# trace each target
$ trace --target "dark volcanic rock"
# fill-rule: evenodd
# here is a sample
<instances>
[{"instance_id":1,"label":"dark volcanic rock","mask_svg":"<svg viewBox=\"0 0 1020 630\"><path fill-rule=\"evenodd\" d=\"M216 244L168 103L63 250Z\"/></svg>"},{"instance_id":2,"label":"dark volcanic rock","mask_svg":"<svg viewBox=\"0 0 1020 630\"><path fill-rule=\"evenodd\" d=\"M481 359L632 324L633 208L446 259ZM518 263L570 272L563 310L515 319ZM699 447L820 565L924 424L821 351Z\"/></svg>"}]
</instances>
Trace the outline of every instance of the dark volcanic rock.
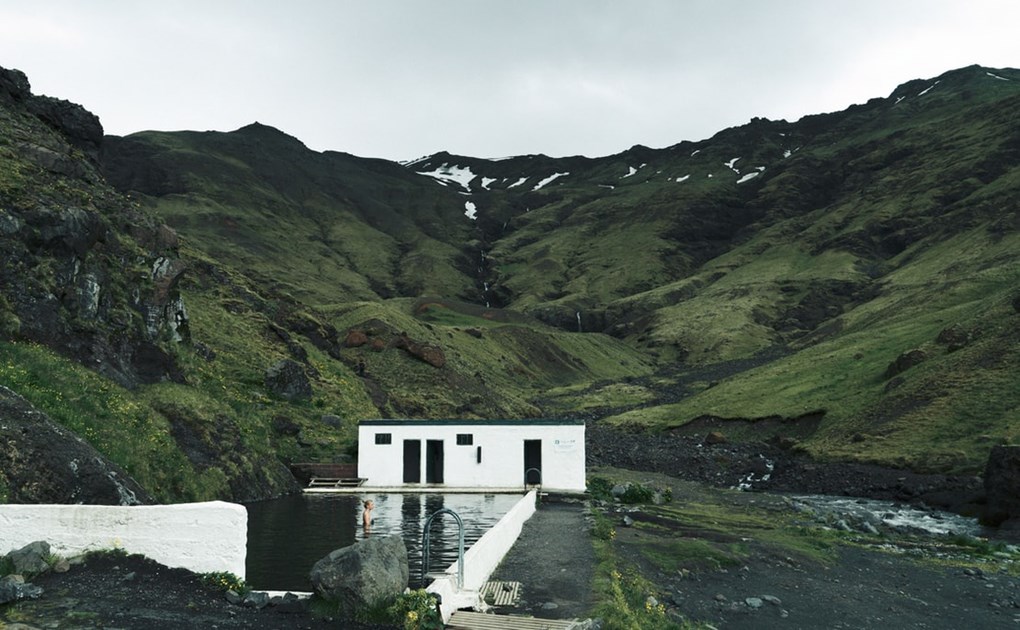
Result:
<instances>
[{"instance_id":1,"label":"dark volcanic rock","mask_svg":"<svg viewBox=\"0 0 1020 630\"><path fill-rule=\"evenodd\" d=\"M19 549L10 551L6 557L16 574L31 575L39 574L49 569L49 564L47 560L50 554L50 544L45 541L35 541Z\"/></svg>"},{"instance_id":2,"label":"dark volcanic rock","mask_svg":"<svg viewBox=\"0 0 1020 630\"><path fill-rule=\"evenodd\" d=\"M1007 521L1020 521L1020 446L994 446L990 453L986 468L984 481L987 499L986 511L984 519L988 524L997 525Z\"/></svg>"},{"instance_id":3,"label":"dark volcanic rock","mask_svg":"<svg viewBox=\"0 0 1020 630\"><path fill-rule=\"evenodd\" d=\"M385 537L371 537L347 547L335 550L314 565L309 576L316 594L338 605L349 616L359 610L364 610L385 599L398 596L407 586L409 574L406 546L399 534Z\"/></svg>"},{"instance_id":4,"label":"dark volcanic rock","mask_svg":"<svg viewBox=\"0 0 1020 630\"><path fill-rule=\"evenodd\" d=\"M19 575L10 575L0 579L0 605L27 599L35 599L42 595L43 589L35 585L21 581ZM8 625L7 628L14 628L15 626Z\"/></svg>"},{"instance_id":5,"label":"dark volcanic rock","mask_svg":"<svg viewBox=\"0 0 1020 630\"><path fill-rule=\"evenodd\" d=\"M265 384L271 393L283 399L293 401L310 400L312 396L312 388L308 378L300 364L291 360L283 360L266 369L265 378Z\"/></svg>"},{"instance_id":6,"label":"dark volcanic rock","mask_svg":"<svg viewBox=\"0 0 1020 630\"><path fill-rule=\"evenodd\" d=\"M917 365L927 359L927 354L923 351L918 349L914 349L903 353L887 367L883 378L889 379Z\"/></svg>"},{"instance_id":7,"label":"dark volcanic rock","mask_svg":"<svg viewBox=\"0 0 1020 630\"><path fill-rule=\"evenodd\" d=\"M98 159L99 150L103 140L103 129L99 118L80 105L65 100L44 96L34 96L29 103L29 109L41 119L65 135L73 145L81 149L94 160Z\"/></svg>"},{"instance_id":8,"label":"dark volcanic rock","mask_svg":"<svg viewBox=\"0 0 1020 630\"><path fill-rule=\"evenodd\" d=\"M936 340L939 343L947 346L948 351L953 352L966 346L970 341L970 333L958 325L954 325L943 329L939 334Z\"/></svg>"},{"instance_id":9,"label":"dark volcanic rock","mask_svg":"<svg viewBox=\"0 0 1020 630\"><path fill-rule=\"evenodd\" d=\"M12 503L77 503L125 505L154 502L148 493L117 465L109 461L91 446L51 420L10 389L0 386L0 477L5 483L8 493L7 500Z\"/></svg>"}]
</instances>

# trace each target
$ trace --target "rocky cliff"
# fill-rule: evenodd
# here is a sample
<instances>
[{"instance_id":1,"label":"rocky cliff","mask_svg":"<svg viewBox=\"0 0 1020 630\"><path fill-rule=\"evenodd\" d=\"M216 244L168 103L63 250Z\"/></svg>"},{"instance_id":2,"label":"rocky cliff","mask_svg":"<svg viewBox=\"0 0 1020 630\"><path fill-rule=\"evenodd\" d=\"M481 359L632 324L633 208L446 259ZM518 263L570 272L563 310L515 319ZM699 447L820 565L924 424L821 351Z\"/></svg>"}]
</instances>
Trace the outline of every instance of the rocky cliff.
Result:
<instances>
[{"instance_id":1,"label":"rocky cliff","mask_svg":"<svg viewBox=\"0 0 1020 630\"><path fill-rule=\"evenodd\" d=\"M0 69L0 254L5 262L0 271L0 323L4 337L37 342L71 357L127 387L182 378L166 347L166 342L187 335L187 312L176 286L185 269L179 257L175 232L139 211L138 205L105 185L96 162L103 134L99 120L79 105L31 93L27 78L20 71Z\"/></svg>"}]
</instances>

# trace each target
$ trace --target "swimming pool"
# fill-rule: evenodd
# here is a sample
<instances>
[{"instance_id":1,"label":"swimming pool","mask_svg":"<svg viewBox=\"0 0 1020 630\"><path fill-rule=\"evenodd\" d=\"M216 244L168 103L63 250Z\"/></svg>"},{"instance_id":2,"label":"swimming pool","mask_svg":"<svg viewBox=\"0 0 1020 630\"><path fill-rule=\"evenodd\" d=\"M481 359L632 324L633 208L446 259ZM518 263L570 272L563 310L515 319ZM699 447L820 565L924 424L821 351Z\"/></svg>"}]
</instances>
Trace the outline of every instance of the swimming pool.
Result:
<instances>
[{"instance_id":1,"label":"swimming pool","mask_svg":"<svg viewBox=\"0 0 1020 630\"><path fill-rule=\"evenodd\" d=\"M248 513L248 534L246 568L246 581L254 589L305 591L312 590L308 575L314 563L334 550L364 539L365 533L361 526L362 500L372 499L375 503L371 536L401 535L408 550L411 587L420 587L422 527L428 516L443 508L452 509L462 518L465 528L465 550L474 543L523 497L516 494L447 494L415 493L400 494L365 492L358 494L301 494L246 505ZM435 574L457 560L457 524L450 515L440 515L432 522L430 543L430 571Z\"/></svg>"}]
</instances>

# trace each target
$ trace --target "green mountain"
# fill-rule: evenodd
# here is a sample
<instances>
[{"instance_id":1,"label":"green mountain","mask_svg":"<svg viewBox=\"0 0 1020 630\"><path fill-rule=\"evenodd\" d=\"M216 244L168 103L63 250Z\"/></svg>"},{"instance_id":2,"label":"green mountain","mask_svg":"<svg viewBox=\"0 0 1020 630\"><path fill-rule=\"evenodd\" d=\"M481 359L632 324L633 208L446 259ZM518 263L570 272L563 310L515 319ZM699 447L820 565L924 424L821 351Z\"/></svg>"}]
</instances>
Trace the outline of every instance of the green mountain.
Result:
<instances>
[{"instance_id":1,"label":"green mountain","mask_svg":"<svg viewBox=\"0 0 1020 630\"><path fill-rule=\"evenodd\" d=\"M0 79L0 241L5 259L0 298L0 382L85 438L160 499L268 496L290 489L284 462L340 458L354 440L357 420L369 417L500 417L579 416L626 427L689 432L720 430L738 439L786 438L811 455L946 472L977 473L992 445L1020 440L1020 290L1020 195L1020 70L972 67L901 85L888 97L792 122L758 119L701 141L654 149L641 146L604 158L527 156L490 160L440 153L403 164L307 149L299 140L258 122L233 132L148 132L108 138L81 107L31 94L21 73L6 70ZM129 445L152 439L161 462Z\"/></svg>"}]
</instances>

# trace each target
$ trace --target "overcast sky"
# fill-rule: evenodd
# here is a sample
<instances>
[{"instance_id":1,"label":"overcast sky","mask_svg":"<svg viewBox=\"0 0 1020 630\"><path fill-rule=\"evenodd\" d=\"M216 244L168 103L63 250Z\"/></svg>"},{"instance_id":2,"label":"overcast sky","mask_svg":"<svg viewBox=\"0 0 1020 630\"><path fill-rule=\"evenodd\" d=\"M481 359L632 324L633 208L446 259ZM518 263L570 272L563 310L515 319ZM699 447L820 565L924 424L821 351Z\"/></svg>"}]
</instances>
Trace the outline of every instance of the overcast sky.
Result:
<instances>
[{"instance_id":1,"label":"overcast sky","mask_svg":"<svg viewBox=\"0 0 1020 630\"><path fill-rule=\"evenodd\" d=\"M991 67L1020 67L1020 0L357 0L160 0L0 0L0 66L24 70L36 92L75 101L99 116L107 133L121 135L148 129L232 130L257 120L292 134L314 149L344 151L361 156L405 160L444 150L481 158L544 152L551 156L613 154L637 144L660 148L685 140L700 140L757 116L794 121L804 115L838 110L891 92L898 84L975 63Z\"/></svg>"}]
</instances>

